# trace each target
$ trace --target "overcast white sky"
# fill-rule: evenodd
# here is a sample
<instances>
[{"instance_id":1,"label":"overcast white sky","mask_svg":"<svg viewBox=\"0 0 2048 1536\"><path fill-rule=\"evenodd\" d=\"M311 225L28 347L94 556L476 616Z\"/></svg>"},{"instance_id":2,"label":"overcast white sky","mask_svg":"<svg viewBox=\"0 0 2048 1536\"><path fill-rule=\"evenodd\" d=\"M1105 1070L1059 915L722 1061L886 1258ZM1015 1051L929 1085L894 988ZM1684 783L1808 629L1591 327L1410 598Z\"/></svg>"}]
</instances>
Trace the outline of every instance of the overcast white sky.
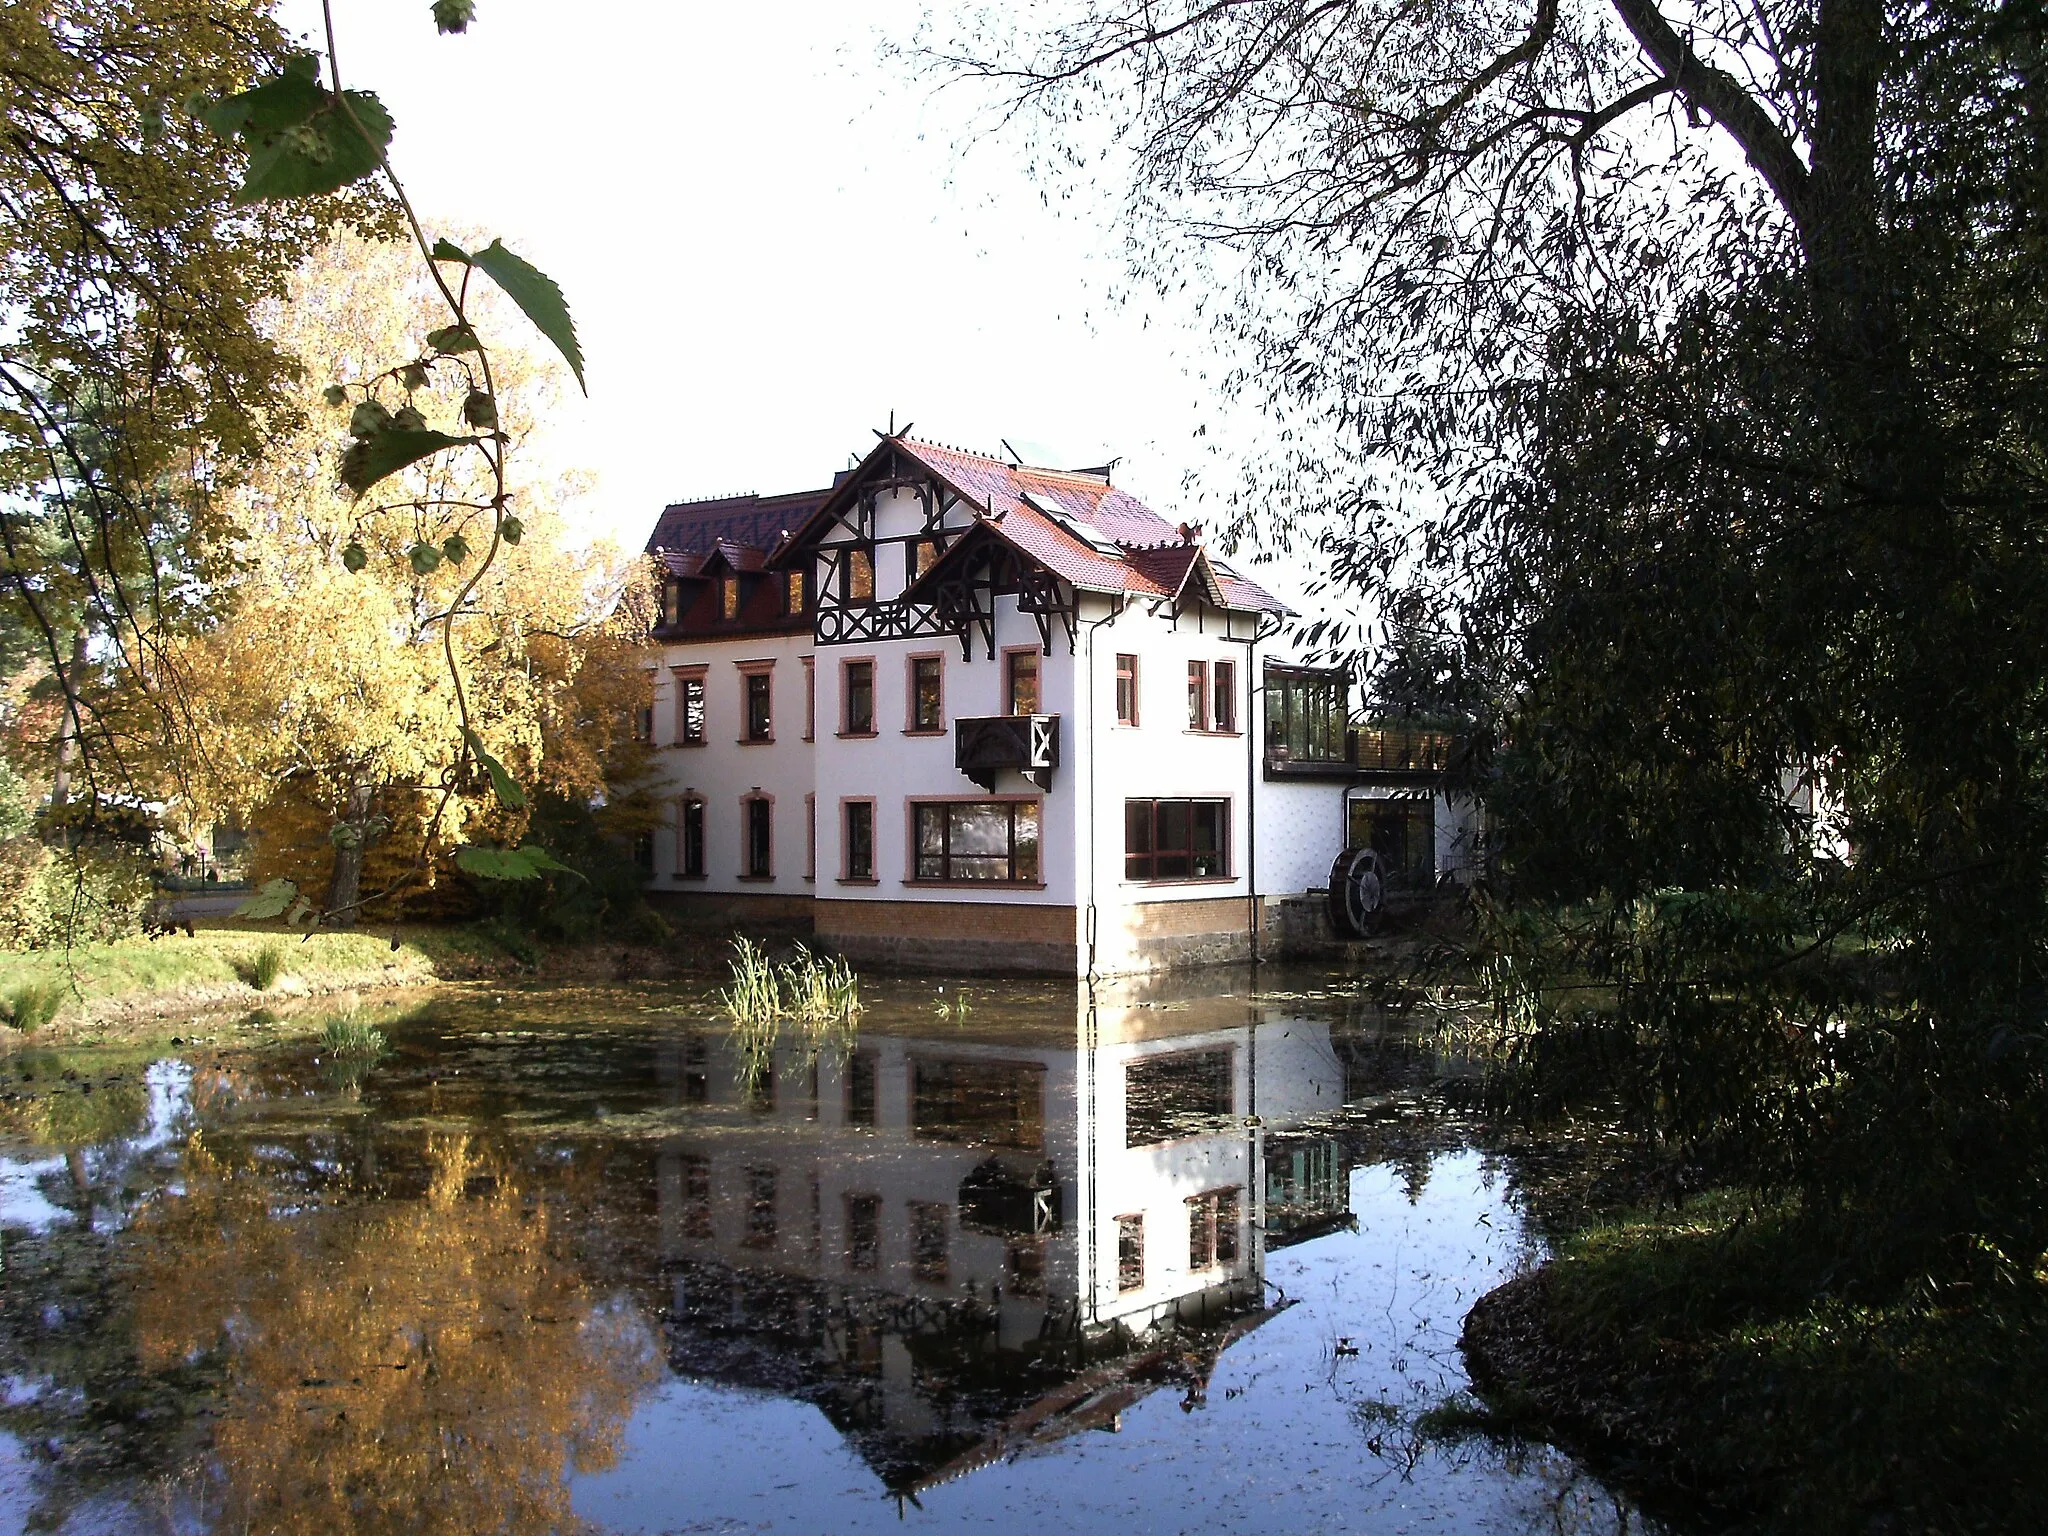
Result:
<instances>
[{"instance_id":1,"label":"overcast white sky","mask_svg":"<svg viewBox=\"0 0 2048 1536\"><path fill-rule=\"evenodd\" d=\"M882 39L910 37L921 0L739 4L483 0L469 34L439 37L425 0L336 0L337 46L346 84L376 90L397 119L392 158L422 212L494 233L563 284L586 352L591 399L564 422L563 455L597 473L599 530L637 547L664 502L741 490L784 491L821 484L895 415L936 440L997 452L1002 440L1047 447L1072 466L1122 454L1117 480L1167 516L1183 516L1182 475L1199 462L1207 336L1118 306L1111 296L1122 274L1117 209L1048 208L1013 142L962 142L987 127L966 92L939 92L882 55ZM318 5L286 0L286 22L313 35Z\"/></svg>"}]
</instances>

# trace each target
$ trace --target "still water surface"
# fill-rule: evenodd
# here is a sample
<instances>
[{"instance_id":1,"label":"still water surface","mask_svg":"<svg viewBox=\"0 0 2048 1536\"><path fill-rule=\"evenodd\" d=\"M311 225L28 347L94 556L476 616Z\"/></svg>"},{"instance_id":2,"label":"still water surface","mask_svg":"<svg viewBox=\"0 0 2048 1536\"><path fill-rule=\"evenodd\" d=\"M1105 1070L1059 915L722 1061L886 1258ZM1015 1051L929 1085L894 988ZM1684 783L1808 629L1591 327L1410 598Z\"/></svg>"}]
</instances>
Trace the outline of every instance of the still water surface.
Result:
<instances>
[{"instance_id":1,"label":"still water surface","mask_svg":"<svg viewBox=\"0 0 2048 1536\"><path fill-rule=\"evenodd\" d=\"M203 1042L44 1094L66 1061L30 1053L5 1066L10 1135L0 1146L0 1531L434 1531L1612 1532L1648 1527L1562 1452L1431 1433L1423 1416L1466 1386L1456 1333L1473 1299L1540 1254L1508 1163L1428 1106L1447 1066L1338 986L1268 971L1120 991L970 983L964 1016L927 984L883 984L851 1039L735 1041L700 999L678 990L448 994L383 1016L391 1048L373 1067L326 1062L311 1043L225 1051Z\"/></svg>"}]
</instances>

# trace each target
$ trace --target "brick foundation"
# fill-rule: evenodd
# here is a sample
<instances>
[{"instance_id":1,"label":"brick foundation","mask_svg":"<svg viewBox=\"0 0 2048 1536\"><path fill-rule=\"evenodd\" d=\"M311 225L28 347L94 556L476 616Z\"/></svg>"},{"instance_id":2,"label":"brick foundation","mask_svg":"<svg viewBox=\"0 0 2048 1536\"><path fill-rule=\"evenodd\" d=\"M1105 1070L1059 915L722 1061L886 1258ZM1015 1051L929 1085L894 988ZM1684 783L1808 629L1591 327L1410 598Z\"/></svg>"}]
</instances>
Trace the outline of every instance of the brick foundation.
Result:
<instances>
[{"instance_id":1,"label":"brick foundation","mask_svg":"<svg viewBox=\"0 0 2048 1536\"><path fill-rule=\"evenodd\" d=\"M808 895L767 892L719 892L681 888L664 889L656 887L645 892L650 905L678 930L695 933L745 929L803 936L812 933L814 899Z\"/></svg>"},{"instance_id":2,"label":"brick foundation","mask_svg":"<svg viewBox=\"0 0 2048 1536\"><path fill-rule=\"evenodd\" d=\"M981 902L904 902L819 899L815 905L815 929L819 943L857 964L902 971L978 974L1049 974L1075 976L1080 967L1075 908L1061 905Z\"/></svg>"}]
</instances>

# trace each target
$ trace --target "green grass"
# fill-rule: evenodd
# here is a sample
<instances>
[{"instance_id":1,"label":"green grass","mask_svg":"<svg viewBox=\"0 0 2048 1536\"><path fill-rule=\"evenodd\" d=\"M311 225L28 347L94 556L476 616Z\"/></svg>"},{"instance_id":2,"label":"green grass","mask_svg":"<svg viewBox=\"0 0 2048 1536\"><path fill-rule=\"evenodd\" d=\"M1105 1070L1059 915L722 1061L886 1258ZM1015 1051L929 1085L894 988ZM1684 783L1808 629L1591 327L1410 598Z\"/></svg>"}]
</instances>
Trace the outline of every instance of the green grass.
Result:
<instances>
[{"instance_id":1,"label":"green grass","mask_svg":"<svg viewBox=\"0 0 2048 1536\"><path fill-rule=\"evenodd\" d=\"M50 986L67 993L75 982L88 1007L127 999L181 994L224 997L247 985L274 986L284 970L316 990L417 982L432 979L438 962L472 959L489 953L487 944L459 930L407 930L398 950L392 950L389 931L320 932L309 938L256 929L221 927L157 938L138 937L113 943L81 945L69 950L9 951L2 960L14 992L25 986ZM279 968L263 982L266 967L274 963Z\"/></svg>"},{"instance_id":2,"label":"green grass","mask_svg":"<svg viewBox=\"0 0 2048 1536\"><path fill-rule=\"evenodd\" d=\"M1594 1432L1628 1480L1756 1531L1856 1536L1875 1530L2021 1530L2048 1502L2048 1293L2038 1277L1928 1294L1905 1276L1861 1293L1835 1293L1848 1232L1785 1207L1753 1207L1735 1196L1699 1200L1687 1210L1636 1216L1591 1227L1566 1243L1547 1276L1548 1362L1536 1376L1508 1382L1494 1405L1507 1418L1527 1418L1528 1396Z\"/></svg>"}]
</instances>

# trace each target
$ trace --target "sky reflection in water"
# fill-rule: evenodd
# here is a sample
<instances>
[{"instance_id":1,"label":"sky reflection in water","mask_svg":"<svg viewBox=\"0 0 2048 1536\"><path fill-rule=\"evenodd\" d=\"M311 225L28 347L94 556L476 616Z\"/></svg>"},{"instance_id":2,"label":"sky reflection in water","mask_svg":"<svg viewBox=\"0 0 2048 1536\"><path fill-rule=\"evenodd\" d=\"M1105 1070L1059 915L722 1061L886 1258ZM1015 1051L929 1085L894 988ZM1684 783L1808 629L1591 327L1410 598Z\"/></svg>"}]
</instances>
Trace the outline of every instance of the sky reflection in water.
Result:
<instances>
[{"instance_id":1,"label":"sky reflection in water","mask_svg":"<svg viewBox=\"0 0 2048 1536\"><path fill-rule=\"evenodd\" d=\"M658 993L447 998L390 1025L393 1051L368 1074L335 1074L311 1046L151 1064L130 1107L17 1115L0 1164L7 1274L0 1300L0 1527L61 1529L835 1531L893 1528L1113 1532L1640 1530L1641 1522L1558 1452L1427 1439L1416 1417L1465 1385L1456 1337L1466 1307L1533 1253L1495 1163L1413 1112L1416 1089L1443 1069L1367 1008L1313 988L1251 996L1247 977L1211 976L1084 995L1047 986L971 987L968 1015L940 1016L931 986L881 986L852 1047L789 1039L750 1060L694 1003Z\"/></svg>"}]
</instances>

